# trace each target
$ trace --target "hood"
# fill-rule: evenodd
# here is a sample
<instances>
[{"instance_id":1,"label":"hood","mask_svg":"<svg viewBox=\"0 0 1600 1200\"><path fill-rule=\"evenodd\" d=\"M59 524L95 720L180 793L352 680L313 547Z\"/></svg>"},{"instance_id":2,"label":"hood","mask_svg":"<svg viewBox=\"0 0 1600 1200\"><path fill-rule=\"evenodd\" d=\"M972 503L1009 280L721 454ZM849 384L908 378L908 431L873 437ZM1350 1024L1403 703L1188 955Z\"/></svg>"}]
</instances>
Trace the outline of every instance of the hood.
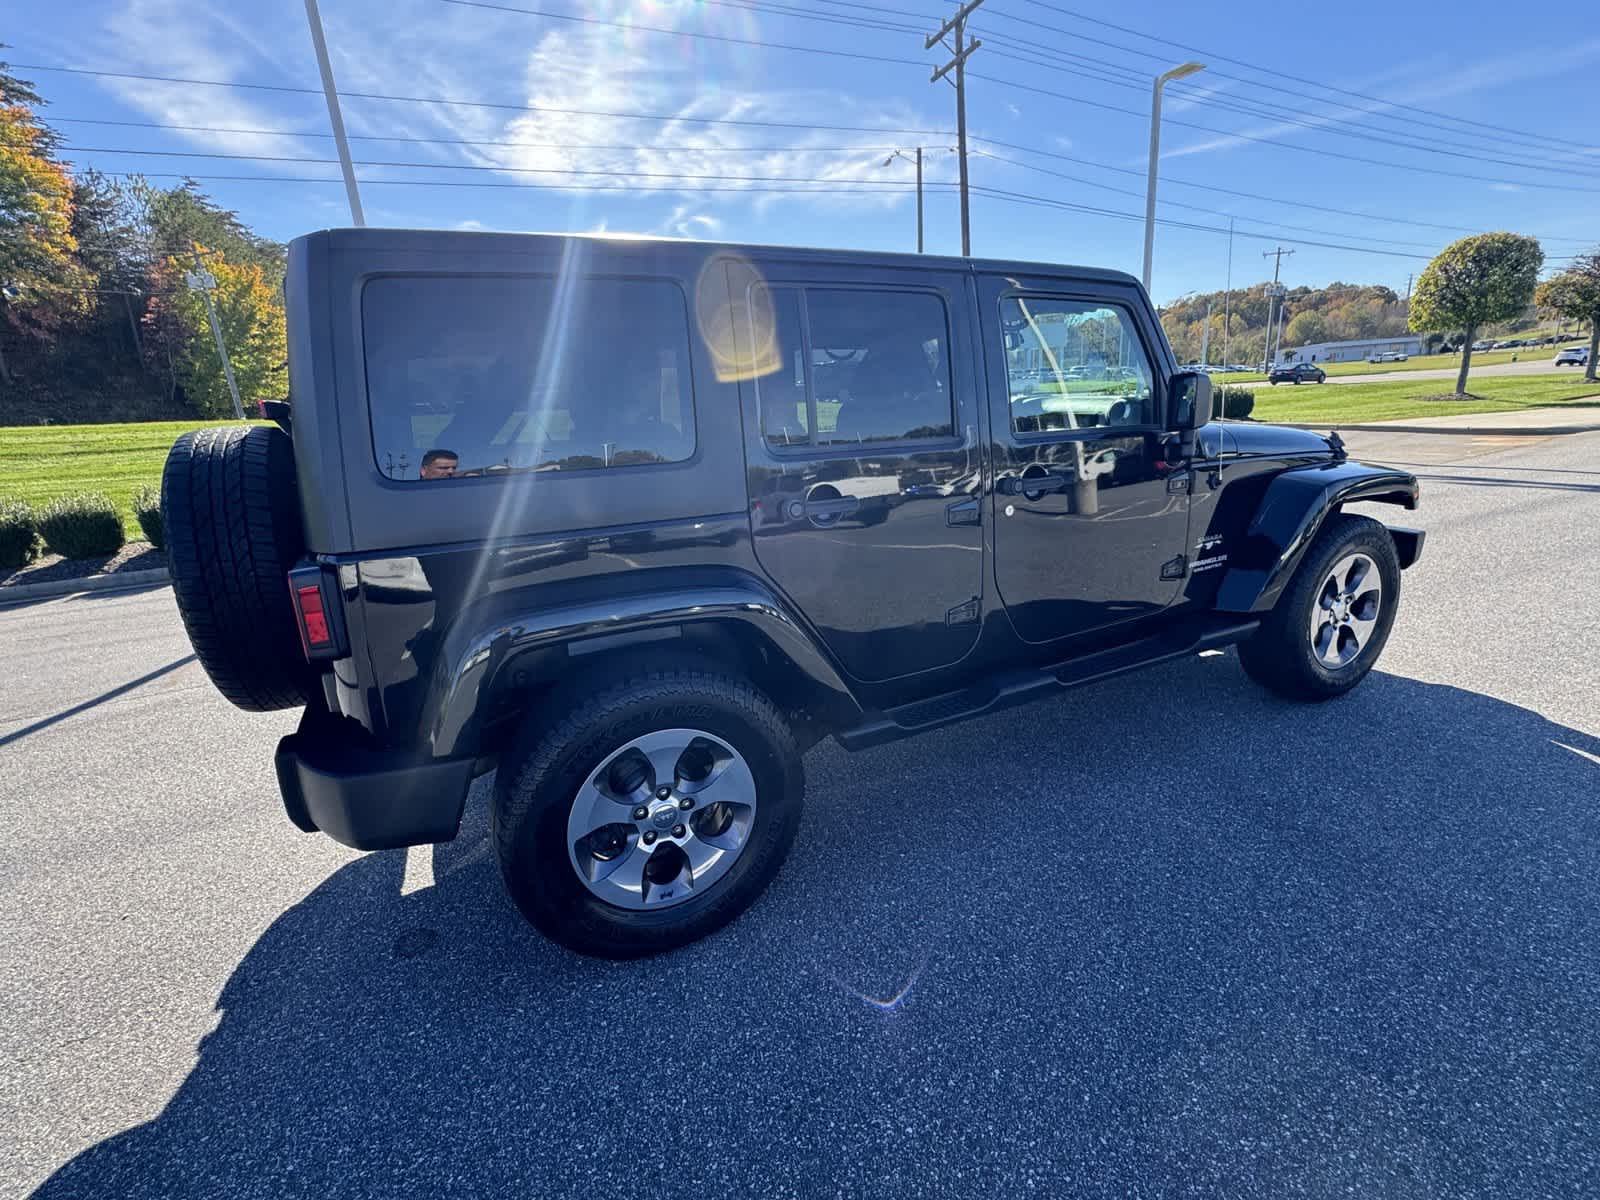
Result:
<instances>
[{"instance_id":1,"label":"hood","mask_svg":"<svg viewBox=\"0 0 1600 1200\"><path fill-rule=\"evenodd\" d=\"M1333 450L1324 434L1309 430L1253 422L1229 421L1207 427L1222 431L1224 453L1279 455L1304 455L1313 454L1333 457Z\"/></svg>"}]
</instances>

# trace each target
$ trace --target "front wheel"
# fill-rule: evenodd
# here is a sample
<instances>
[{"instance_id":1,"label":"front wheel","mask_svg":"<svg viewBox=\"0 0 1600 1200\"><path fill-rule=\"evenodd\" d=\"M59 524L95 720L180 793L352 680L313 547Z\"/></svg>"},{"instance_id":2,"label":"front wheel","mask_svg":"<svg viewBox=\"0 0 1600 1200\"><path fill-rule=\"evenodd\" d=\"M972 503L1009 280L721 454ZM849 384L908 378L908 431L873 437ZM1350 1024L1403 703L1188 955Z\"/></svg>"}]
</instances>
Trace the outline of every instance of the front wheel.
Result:
<instances>
[{"instance_id":1,"label":"front wheel","mask_svg":"<svg viewBox=\"0 0 1600 1200\"><path fill-rule=\"evenodd\" d=\"M1392 538L1382 524L1367 517L1339 514L1328 519L1292 579L1258 631L1238 648L1242 666L1253 679L1279 694L1292 699L1327 700L1351 690L1371 671L1387 640L1397 611L1400 591L1400 569Z\"/></svg>"},{"instance_id":2,"label":"front wheel","mask_svg":"<svg viewBox=\"0 0 1600 1200\"><path fill-rule=\"evenodd\" d=\"M548 723L535 716L500 774L492 815L494 838L506 887L525 917L545 935L582 954L631 959L675 948L711 933L744 912L776 875L796 835L804 789L800 757L787 723L772 701L743 679L673 663L620 670L552 698L543 707Z\"/></svg>"}]
</instances>

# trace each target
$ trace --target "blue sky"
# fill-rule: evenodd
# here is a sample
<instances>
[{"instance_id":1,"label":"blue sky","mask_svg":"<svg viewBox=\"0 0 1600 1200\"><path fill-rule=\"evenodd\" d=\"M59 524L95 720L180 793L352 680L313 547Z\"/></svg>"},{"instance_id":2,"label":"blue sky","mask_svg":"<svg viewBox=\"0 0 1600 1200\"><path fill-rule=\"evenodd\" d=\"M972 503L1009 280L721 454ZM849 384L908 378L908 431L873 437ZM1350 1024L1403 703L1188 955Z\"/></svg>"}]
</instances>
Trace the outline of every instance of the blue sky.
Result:
<instances>
[{"instance_id":1,"label":"blue sky","mask_svg":"<svg viewBox=\"0 0 1600 1200\"><path fill-rule=\"evenodd\" d=\"M1209 68L1166 93L1160 216L1194 226L1158 229L1152 290L1158 302L1225 283L1231 215L1235 285L1271 276L1261 251L1282 243L1286 283L1404 282L1442 245L1466 232L1503 228L1541 236L1551 263L1600 242L1600 106L1593 80L1600 30L1577 16L1516 24L1502 3L1357 3L1303 10L1280 4L1100 3L1089 0L988 0L970 26L985 43L969 62L973 253L1140 270L1150 78L1192 58ZM715 239L895 249L914 249L913 168L890 152L926 147L928 250L959 252L953 89L927 80L946 52L921 43L954 4L920 0L705 0L692 3L502 0L543 15L437 0L322 0L334 71L343 101L371 225L662 233ZM18 68L42 90L77 162L113 172L188 173L262 232L278 238L349 221L336 166L333 151L320 92L317 73L301 4L209 0L14 0L6 55L13 61L292 89L203 86ZM474 105L375 99L375 94L478 102Z\"/></svg>"}]
</instances>

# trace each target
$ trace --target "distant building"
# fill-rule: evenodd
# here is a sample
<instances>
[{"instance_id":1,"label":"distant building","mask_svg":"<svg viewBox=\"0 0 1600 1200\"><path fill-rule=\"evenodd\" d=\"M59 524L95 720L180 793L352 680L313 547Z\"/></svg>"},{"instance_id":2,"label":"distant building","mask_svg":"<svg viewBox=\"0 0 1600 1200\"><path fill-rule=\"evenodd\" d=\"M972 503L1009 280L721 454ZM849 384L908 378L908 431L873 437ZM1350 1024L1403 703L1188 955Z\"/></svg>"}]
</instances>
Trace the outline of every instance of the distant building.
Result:
<instances>
[{"instance_id":1,"label":"distant building","mask_svg":"<svg viewBox=\"0 0 1600 1200\"><path fill-rule=\"evenodd\" d=\"M1277 351L1276 362L1280 365L1291 365L1298 362L1312 362L1316 363L1362 361L1375 354L1397 353L1409 356L1423 354L1422 339L1419 335L1406 334L1387 337L1311 344Z\"/></svg>"}]
</instances>

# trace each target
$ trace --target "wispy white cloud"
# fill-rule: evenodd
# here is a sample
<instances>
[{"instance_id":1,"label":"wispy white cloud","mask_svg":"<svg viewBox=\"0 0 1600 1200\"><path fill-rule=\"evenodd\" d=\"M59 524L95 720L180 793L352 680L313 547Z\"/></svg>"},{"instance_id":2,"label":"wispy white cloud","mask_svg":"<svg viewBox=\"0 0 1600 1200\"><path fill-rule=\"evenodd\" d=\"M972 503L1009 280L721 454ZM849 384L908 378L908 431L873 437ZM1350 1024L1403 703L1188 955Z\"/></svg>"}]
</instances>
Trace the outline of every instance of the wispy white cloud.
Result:
<instances>
[{"instance_id":1,"label":"wispy white cloud","mask_svg":"<svg viewBox=\"0 0 1600 1200\"><path fill-rule=\"evenodd\" d=\"M360 172L365 179L403 178L541 185L569 198L568 228L585 228L618 196L665 196L685 204L674 222L697 236L714 236L720 226L707 209L754 203L760 210L792 198L780 189L814 189L797 198L812 207L890 207L911 202L909 173L882 163L895 141L890 135L761 126L814 112L822 123L894 128L923 123L903 104L861 104L846 96L763 76L760 62L712 71L695 48L673 52L671 40L599 26L563 24L421 0L390 0L378 20L370 3L324 12L331 55ZM316 86L310 41L299 6L192 6L185 0L125 0L104 26L105 50L135 71L200 78ZM269 130L275 133L176 132L173 136L200 151L332 160L332 139L295 133L325 131L328 121L320 96L241 91L114 79L106 83L123 102L164 123ZM384 94L426 95L528 108L406 103L372 98ZM249 171L337 175L332 165L260 162ZM703 20L698 6L673 5L651 12L650 24ZM666 119L646 121L601 113L659 113ZM201 162L174 166L201 174L221 168Z\"/></svg>"},{"instance_id":2,"label":"wispy white cloud","mask_svg":"<svg viewBox=\"0 0 1600 1200\"><path fill-rule=\"evenodd\" d=\"M1335 123L1393 111L1405 105L1427 103L1556 73L1592 62L1600 46L1600 38L1582 42L1463 64L1452 63L1449 70L1428 69L1426 64L1397 64L1392 72L1403 72L1398 78L1427 81L1397 89L1384 101L1339 100L1339 108L1322 116L1296 116L1291 120L1276 121L1162 151L1163 159L1189 156L1251 144L1251 138L1274 137L1327 127ZM1226 88L1219 86L1195 90L1173 107L1186 107L1222 93ZM1452 137L1442 131L1435 136L1420 130L1410 133L1398 128L1385 131L1407 140L1436 136L1443 141ZM1363 88L1383 87L1383 80L1363 81ZM1471 147L1470 134L1464 130L1456 137ZM1453 139L1446 148L1459 148ZM1289 107L1299 107L1290 99Z\"/></svg>"}]
</instances>

